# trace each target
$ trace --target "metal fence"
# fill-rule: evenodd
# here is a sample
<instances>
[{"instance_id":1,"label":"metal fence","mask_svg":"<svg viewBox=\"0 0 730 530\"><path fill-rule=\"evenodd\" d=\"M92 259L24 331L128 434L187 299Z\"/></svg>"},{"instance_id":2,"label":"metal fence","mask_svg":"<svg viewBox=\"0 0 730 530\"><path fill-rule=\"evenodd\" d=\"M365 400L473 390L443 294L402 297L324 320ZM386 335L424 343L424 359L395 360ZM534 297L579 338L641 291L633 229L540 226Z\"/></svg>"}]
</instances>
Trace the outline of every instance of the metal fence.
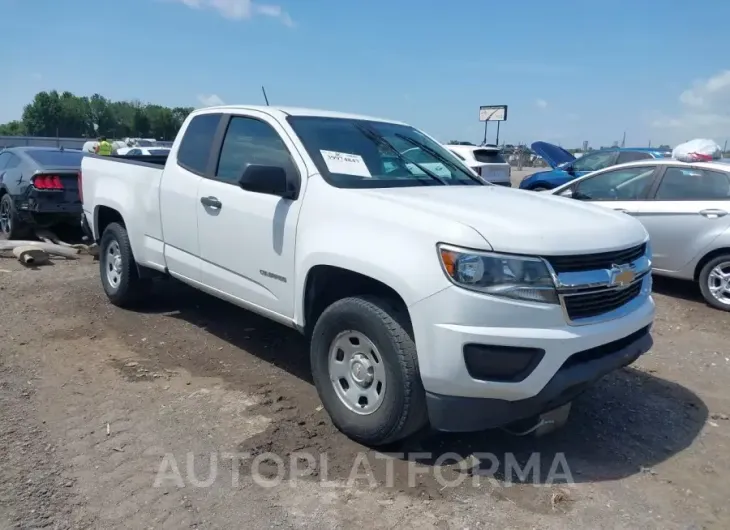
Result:
<instances>
[{"instance_id":1,"label":"metal fence","mask_svg":"<svg viewBox=\"0 0 730 530\"><path fill-rule=\"evenodd\" d=\"M81 149L84 143L94 139L84 138L52 137L11 136L0 136L0 149L6 148L23 146L44 147L62 147L70 149Z\"/></svg>"}]
</instances>

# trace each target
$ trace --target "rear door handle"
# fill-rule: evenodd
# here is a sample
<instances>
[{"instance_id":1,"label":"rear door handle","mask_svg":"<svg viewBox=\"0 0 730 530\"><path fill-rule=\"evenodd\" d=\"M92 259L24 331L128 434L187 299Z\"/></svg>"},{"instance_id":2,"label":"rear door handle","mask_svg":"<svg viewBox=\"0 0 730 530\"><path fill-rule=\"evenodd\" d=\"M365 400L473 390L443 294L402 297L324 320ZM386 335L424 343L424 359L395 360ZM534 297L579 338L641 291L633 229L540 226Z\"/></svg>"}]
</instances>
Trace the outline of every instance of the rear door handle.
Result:
<instances>
[{"instance_id":1,"label":"rear door handle","mask_svg":"<svg viewBox=\"0 0 730 530\"><path fill-rule=\"evenodd\" d=\"M199 200L203 205L210 208L219 209L222 207L222 203L218 198L211 196L207 197L203 197Z\"/></svg>"},{"instance_id":2,"label":"rear door handle","mask_svg":"<svg viewBox=\"0 0 730 530\"><path fill-rule=\"evenodd\" d=\"M725 211L720 209L707 209L699 211L699 214L705 217L710 218L717 218L722 217L728 214L729 213Z\"/></svg>"}]
</instances>

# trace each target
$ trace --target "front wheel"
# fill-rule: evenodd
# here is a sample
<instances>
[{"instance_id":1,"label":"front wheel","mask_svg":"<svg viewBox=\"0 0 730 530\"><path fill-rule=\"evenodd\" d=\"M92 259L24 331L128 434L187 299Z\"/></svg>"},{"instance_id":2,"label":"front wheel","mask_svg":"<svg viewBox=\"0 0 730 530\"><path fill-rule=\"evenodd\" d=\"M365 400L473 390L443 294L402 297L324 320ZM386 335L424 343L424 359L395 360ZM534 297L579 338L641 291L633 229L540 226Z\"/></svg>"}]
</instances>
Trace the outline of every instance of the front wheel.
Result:
<instances>
[{"instance_id":1,"label":"front wheel","mask_svg":"<svg viewBox=\"0 0 730 530\"><path fill-rule=\"evenodd\" d=\"M147 282L139 278L138 271L127 232L125 227L118 223L112 223L105 228L101 238L99 253L100 272L102 285L107 296L112 303L120 307L129 307L137 303L146 292Z\"/></svg>"},{"instance_id":2,"label":"front wheel","mask_svg":"<svg viewBox=\"0 0 730 530\"><path fill-rule=\"evenodd\" d=\"M714 258L704 265L699 275L699 283L701 292L706 302L711 306L718 309L726 311L730 311L730 254L724 254Z\"/></svg>"},{"instance_id":3,"label":"front wheel","mask_svg":"<svg viewBox=\"0 0 730 530\"><path fill-rule=\"evenodd\" d=\"M382 445L400 440L418 431L427 424L425 393L420 378L415 344L407 329L407 316L383 299L375 297L352 297L337 301L327 308L319 318L313 330L310 357L314 382L325 409L338 429L353 440L371 446Z\"/></svg>"}]
</instances>

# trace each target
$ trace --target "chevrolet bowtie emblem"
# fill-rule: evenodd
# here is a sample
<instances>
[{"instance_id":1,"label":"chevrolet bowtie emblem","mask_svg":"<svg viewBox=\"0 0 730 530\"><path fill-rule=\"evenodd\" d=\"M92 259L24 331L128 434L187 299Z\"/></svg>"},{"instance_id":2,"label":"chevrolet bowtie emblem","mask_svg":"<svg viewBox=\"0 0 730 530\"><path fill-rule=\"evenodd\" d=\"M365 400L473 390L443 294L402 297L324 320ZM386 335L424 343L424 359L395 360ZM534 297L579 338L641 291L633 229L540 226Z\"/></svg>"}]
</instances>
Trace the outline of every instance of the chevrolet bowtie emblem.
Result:
<instances>
[{"instance_id":1,"label":"chevrolet bowtie emblem","mask_svg":"<svg viewBox=\"0 0 730 530\"><path fill-rule=\"evenodd\" d=\"M625 287L631 284L634 280L636 276L634 272L631 268L627 267L620 267L614 264L611 269L611 285L618 287Z\"/></svg>"}]
</instances>

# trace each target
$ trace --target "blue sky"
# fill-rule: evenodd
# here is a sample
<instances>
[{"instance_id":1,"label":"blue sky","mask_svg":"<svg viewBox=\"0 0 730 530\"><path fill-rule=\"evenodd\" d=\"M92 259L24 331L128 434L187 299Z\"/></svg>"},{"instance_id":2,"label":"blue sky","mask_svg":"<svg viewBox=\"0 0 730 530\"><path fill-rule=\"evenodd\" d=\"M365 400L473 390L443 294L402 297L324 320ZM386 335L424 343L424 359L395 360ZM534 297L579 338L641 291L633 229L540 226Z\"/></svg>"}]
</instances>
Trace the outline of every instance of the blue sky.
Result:
<instances>
[{"instance_id":1,"label":"blue sky","mask_svg":"<svg viewBox=\"0 0 730 530\"><path fill-rule=\"evenodd\" d=\"M19 118L25 105L38 90L68 90L83 96L97 92L112 99L136 99L173 106L201 106L212 102L262 104L261 85L265 84L271 103L356 112L407 121L444 141L453 139L481 141L484 127L478 120L479 105L509 104L508 121L502 124L500 139L512 143L546 140L577 147L586 139L594 146L607 145L627 133L627 145L674 143L693 137L713 137L721 146L730 135L730 63L727 51L730 3L717 0L695 0L688 11L684 2L572 0L505 2L466 0L450 3L433 0L272 0L259 3L243 0L127 0L123 2L93 2L85 0L0 0L3 43L15 43L12 53L2 54L0 122ZM497 127L490 125L490 141Z\"/></svg>"}]
</instances>

